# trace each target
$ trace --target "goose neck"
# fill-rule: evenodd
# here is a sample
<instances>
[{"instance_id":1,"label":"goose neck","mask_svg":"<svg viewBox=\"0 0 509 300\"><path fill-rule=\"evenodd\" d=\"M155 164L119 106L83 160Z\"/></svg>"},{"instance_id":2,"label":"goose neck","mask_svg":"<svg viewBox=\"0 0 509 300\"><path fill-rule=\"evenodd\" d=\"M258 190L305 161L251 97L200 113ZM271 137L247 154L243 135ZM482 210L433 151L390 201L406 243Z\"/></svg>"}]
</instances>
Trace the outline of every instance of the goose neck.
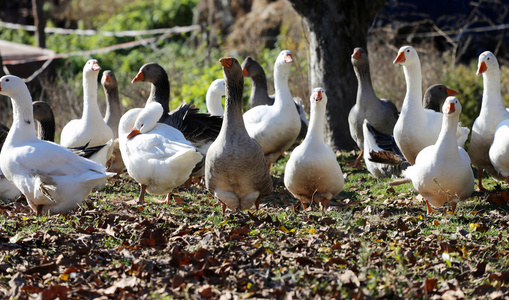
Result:
<instances>
[{"instance_id":1,"label":"goose neck","mask_svg":"<svg viewBox=\"0 0 509 300\"><path fill-rule=\"evenodd\" d=\"M456 153L458 148L457 138L456 137L457 129L459 121L459 116L453 116L449 117L444 115L443 117L441 130L438 138L436 144L438 147L437 151L441 153Z\"/></svg>"},{"instance_id":2,"label":"goose neck","mask_svg":"<svg viewBox=\"0 0 509 300\"><path fill-rule=\"evenodd\" d=\"M281 107L293 101L293 97L292 96L289 88L288 83L290 68L289 66L281 66L277 68L276 67L274 72L275 84L275 90L276 98L275 96L274 106Z\"/></svg>"},{"instance_id":3,"label":"goose neck","mask_svg":"<svg viewBox=\"0 0 509 300\"><path fill-rule=\"evenodd\" d=\"M325 105L320 105L312 104L310 110L310 117L308 131L304 139L309 142L313 141L324 142L325 138L325 114L326 112Z\"/></svg>"},{"instance_id":4,"label":"goose neck","mask_svg":"<svg viewBox=\"0 0 509 300\"><path fill-rule=\"evenodd\" d=\"M13 108L13 122L7 138L12 142L23 142L32 140L36 139L36 130L34 124L32 101L31 96L26 86L22 90L15 94L11 95L11 101Z\"/></svg>"},{"instance_id":5,"label":"goose neck","mask_svg":"<svg viewBox=\"0 0 509 300\"><path fill-rule=\"evenodd\" d=\"M163 116L167 115L169 111L169 103L170 89L170 85L168 80L160 79L152 83L150 94L148 99L147 104L153 101L160 103L162 105L164 112L163 111Z\"/></svg>"},{"instance_id":6,"label":"goose neck","mask_svg":"<svg viewBox=\"0 0 509 300\"><path fill-rule=\"evenodd\" d=\"M375 92L373 88L371 79L370 74L369 66L361 66L359 67L357 66L354 68L358 82L357 103L372 100L372 99L376 100L377 98Z\"/></svg>"},{"instance_id":7,"label":"goose neck","mask_svg":"<svg viewBox=\"0 0 509 300\"><path fill-rule=\"evenodd\" d=\"M106 100L106 109L105 120L110 120L111 118L115 118L119 119L121 113L119 97L118 89L117 85L113 87L104 87L104 89Z\"/></svg>"},{"instance_id":8,"label":"goose neck","mask_svg":"<svg viewBox=\"0 0 509 300\"><path fill-rule=\"evenodd\" d=\"M406 96L403 105L401 110L410 108L408 107L419 106L422 108L422 78L421 67L419 62L406 66L408 65L403 66L406 83Z\"/></svg>"},{"instance_id":9,"label":"goose neck","mask_svg":"<svg viewBox=\"0 0 509 300\"><path fill-rule=\"evenodd\" d=\"M37 134L38 138L42 140L50 141L54 141L55 131L55 123L54 118L49 118L41 120L37 123L39 123Z\"/></svg>"},{"instance_id":10,"label":"goose neck","mask_svg":"<svg viewBox=\"0 0 509 300\"><path fill-rule=\"evenodd\" d=\"M500 72L499 71L495 72L486 72L483 76L483 98L481 106L481 112L490 110L491 109L498 111L505 110L505 107L503 103L501 95Z\"/></svg>"},{"instance_id":11,"label":"goose neck","mask_svg":"<svg viewBox=\"0 0 509 300\"><path fill-rule=\"evenodd\" d=\"M85 74L83 80L84 98L83 115L83 119L103 119L99 109L97 101L97 90L98 86L97 77L98 73L94 72L95 73Z\"/></svg>"},{"instance_id":12,"label":"goose neck","mask_svg":"<svg viewBox=\"0 0 509 300\"><path fill-rule=\"evenodd\" d=\"M236 130L241 129L246 131L243 119L242 108L243 80L242 82L234 82L232 83L226 82L226 91L225 110L223 118L223 122L221 131L226 130Z\"/></svg>"}]
</instances>

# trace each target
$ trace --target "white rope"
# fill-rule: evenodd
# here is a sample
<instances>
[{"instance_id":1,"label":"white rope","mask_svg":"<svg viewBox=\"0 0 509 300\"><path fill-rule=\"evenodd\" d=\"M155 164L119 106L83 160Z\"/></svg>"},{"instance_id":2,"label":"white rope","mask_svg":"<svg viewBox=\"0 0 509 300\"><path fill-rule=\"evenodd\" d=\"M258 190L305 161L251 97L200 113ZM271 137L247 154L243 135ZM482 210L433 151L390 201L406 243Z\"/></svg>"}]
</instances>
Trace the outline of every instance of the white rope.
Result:
<instances>
[{"instance_id":1,"label":"white rope","mask_svg":"<svg viewBox=\"0 0 509 300\"><path fill-rule=\"evenodd\" d=\"M169 34L187 32L201 29L199 25L191 25L189 26L178 26L170 28L165 28L146 30L139 30L117 31L118 32L110 31L84 30L78 29L69 29L59 28L45 27L44 33L62 34L67 35L72 34L90 36L95 35L99 35L121 37L136 37L142 35L152 35ZM36 27L33 25L24 25L13 23L4 22L0 21L0 27L11 29L22 29L28 31L36 31Z\"/></svg>"}]
</instances>

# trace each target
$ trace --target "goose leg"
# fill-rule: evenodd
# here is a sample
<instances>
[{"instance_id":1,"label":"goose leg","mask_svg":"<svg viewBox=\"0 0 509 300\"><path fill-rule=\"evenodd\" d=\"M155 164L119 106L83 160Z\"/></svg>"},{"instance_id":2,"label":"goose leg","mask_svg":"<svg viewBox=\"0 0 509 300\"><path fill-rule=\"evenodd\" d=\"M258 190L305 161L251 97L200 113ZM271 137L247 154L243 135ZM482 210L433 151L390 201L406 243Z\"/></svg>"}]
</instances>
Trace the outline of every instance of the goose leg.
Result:
<instances>
[{"instance_id":1,"label":"goose leg","mask_svg":"<svg viewBox=\"0 0 509 300\"><path fill-rule=\"evenodd\" d=\"M356 159L354 163L353 164L349 164L346 166L351 167L358 169L363 169L362 162L364 149L361 149L359 155Z\"/></svg>"},{"instance_id":2,"label":"goose leg","mask_svg":"<svg viewBox=\"0 0 509 300\"><path fill-rule=\"evenodd\" d=\"M307 209L306 203L305 205L304 201L301 199L303 198L299 198L300 201L302 205L304 211L305 210Z\"/></svg>"},{"instance_id":3,"label":"goose leg","mask_svg":"<svg viewBox=\"0 0 509 300\"><path fill-rule=\"evenodd\" d=\"M483 192L487 190L482 186L483 169L482 168L478 168L478 185L479 191L483 191Z\"/></svg>"},{"instance_id":4,"label":"goose leg","mask_svg":"<svg viewBox=\"0 0 509 300\"><path fill-rule=\"evenodd\" d=\"M164 203L166 204L170 204L170 200L172 196L171 192L169 193L167 194L169 195L167 195Z\"/></svg>"},{"instance_id":5,"label":"goose leg","mask_svg":"<svg viewBox=\"0 0 509 300\"><path fill-rule=\"evenodd\" d=\"M425 200L427 207L427 214L430 215L434 213L433 209L429 203L428 199L425 199Z\"/></svg>"},{"instance_id":6,"label":"goose leg","mask_svg":"<svg viewBox=\"0 0 509 300\"><path fill-rule=\"evenodd\" d=\"M271 163L269 162L267 162L267 165L269 173L270 173L271 165Z\"/></svg>"},{"instance_id":7,"label":"goose leg","mask_svg":"<svg viewBox=\"0 0 509 300\"><path fill-rule=\"evenodd\" d=\"M260 200L261 199L257 199L255 202L255 207L257 212L259 210Z\"/></svg>"},{"instance_id":8,"label":"goose leg","mask_svg":"<svg viewBox=\"0 0 509 300\"><path fill-rule=\"evenodd\" d=\"M142 184L140 184L140 194L138 198L138 201L140 204L144 204L145 202L144 195L145 197L146 189L146 185Z\"/></svg>"},{"instance_id":9,"label":"goose leg","mask_svg":"<svg viewBox=\"0 0 509 300\"><path fill-rule=\"evenodd\" d=\"M330 199L324 198L321 203L322 212L322 216L324 214L327 209L329 205Z\"/></svg>"},{"instance_id":10,"label":"goose leg","mask_svg":"<svg viewBox=\"0 0 509 300\"><path fill-rule=\"evenodd\" d=\"M36 215L38 216L42 216L42 213L43 205L36 205L36 211L37 209Z\"/></svg>"},{"instance_id":11,"label":"goose leg","mask_svg":"<svg viewBox=\"0 0 509 300\"><path fill-rule=\"evenodd\" d=\"M451 210L453 214L455 211L455 207L456 209L457 202L453 202L455 201L451 202Z\"/></svg>"},{"instance_id":12,"label":"goose leg","mask_svg":"<svg viewBox=\"0 0 509 300\"><path fill-rule=\"evenodd\" d=\"M220 201L222 213L224 217L225 214L226 208L227 207L225 203L224 205L224 203Z\"/></svg>"}]
</instances>

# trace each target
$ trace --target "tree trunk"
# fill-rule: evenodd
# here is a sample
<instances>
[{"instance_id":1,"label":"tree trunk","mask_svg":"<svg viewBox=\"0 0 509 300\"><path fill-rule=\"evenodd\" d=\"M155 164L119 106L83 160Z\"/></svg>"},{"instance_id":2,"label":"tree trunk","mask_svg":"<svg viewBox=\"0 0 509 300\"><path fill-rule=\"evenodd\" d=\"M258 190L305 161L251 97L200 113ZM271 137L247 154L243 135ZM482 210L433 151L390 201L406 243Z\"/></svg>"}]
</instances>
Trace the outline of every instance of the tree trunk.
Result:
<instances>
[{"instance_id":1,"label":"tree trunk","mask_svg":"<svg viewBox=\"0 0 509 300\"><path fill-rule=\"evenodd\" d=\"M36 36L37 46L42 48L46 48L45 43L45 31L44 33L45 25L45 21L43 13L42 4L43 6L43 0L32 0L32 8L34 20L34 24L36 28L36 33L35 31Z\"/></svg>"},{"instance_id":2,"label":"tree trunk","mask_svg":"<svg viewBox=\"0 0 509 300\"><path fill-rule=\"evenodd\" d=\"M326 143L334 149L351 150L357 146L350 135L348 121L349 111L356 101L357 81L351 62L351 55L355 47L362 47L366 50L368 30L372 21L386 0L289 0L295 9L304 19L309 31L310 49L309 68L310 88L322 87L326 90L329 101L327 105Z\"/></svg>"}]
</instances>

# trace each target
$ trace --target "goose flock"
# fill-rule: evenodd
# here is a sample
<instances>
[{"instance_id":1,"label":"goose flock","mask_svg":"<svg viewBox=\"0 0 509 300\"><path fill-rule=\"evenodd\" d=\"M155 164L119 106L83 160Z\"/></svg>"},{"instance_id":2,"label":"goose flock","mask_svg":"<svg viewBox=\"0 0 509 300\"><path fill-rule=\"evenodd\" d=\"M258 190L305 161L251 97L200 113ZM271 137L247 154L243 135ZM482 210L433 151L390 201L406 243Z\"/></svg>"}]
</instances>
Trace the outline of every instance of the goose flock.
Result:
<instances>
[{"instance_id":1,"label":"goose flock","mask_svg":"<svg viewBox=\"0 0 509 300\"><path fill-rule=\"evenodd\" d=\"M310 96L310 116L308 122L301 100L292 96L288 82L293 59L290 51L282 50L274 61L274 95L268 95L266 74L262 66L249 56L241 63L235 58L227 57L219 60L224 76L211 83L206 96L207 113L200 112L195 106L183 102L176 110L169 111L170 83L167 72L161 65L152 62L142 66L130 83L147 82L152 86L144 107L130 109L122 115L117 80L112 70L104 71L101 79L107 102L105 117L99 111L97 90L100 67L97 60L89 59L83 69L83 114L81 118L69 121L62 130L59 144L54 143L55 121L51 108L46 102L32 101L28 88L21 78L11 75L0 77L0 94L10 96L13 109L13 122L10 129L0 123L0 200L10 200L24 195L32 211L38 214L64 213L74 208L86 198L93 189L101 189L108 178L126 171L140 186L140 195L130 203L145 203L145 192L167 196L163 203L169 203L174 189L179 186L192 184L192 178L204 178L205 188L220 202L223 215L227 208L235 212L258 207L273 190L270 166L297 144L290 154L284 173L284 186L305 208L315 201L325 213L331 200L343 190L345 179L335 154L324 142L327 102L339 99L328 99L325 88L314 87ZM496 179L509 181L509 113L503 105L500 89L500 70L496 57L488 50L479 56L477 75L482 76L484 87L481 110L472 128L468 152L462 148L471 130L458 123L462 108L456 91L439 84L429 87L423 98L421 66L417 51L411 46L400 47L394 63L402 65L406 83L406 93L400 113L390 100L378 98L372 86L368 56L362 48L355 48L350 60L358 80L357 99L348 116L350 134L361 151L352 167L363 168L362 161L373 177L391 177L397 179L390 184L410 182L426 201L428 213L450 201L453 212L459 201L469 198L474 190L475 183L472 165L478 168L478 188L483 191L482 179L483 169ZM251 109L243 112L244 77L250 77L252 85L250 99Z\"/></svg>"}]
</instances>

